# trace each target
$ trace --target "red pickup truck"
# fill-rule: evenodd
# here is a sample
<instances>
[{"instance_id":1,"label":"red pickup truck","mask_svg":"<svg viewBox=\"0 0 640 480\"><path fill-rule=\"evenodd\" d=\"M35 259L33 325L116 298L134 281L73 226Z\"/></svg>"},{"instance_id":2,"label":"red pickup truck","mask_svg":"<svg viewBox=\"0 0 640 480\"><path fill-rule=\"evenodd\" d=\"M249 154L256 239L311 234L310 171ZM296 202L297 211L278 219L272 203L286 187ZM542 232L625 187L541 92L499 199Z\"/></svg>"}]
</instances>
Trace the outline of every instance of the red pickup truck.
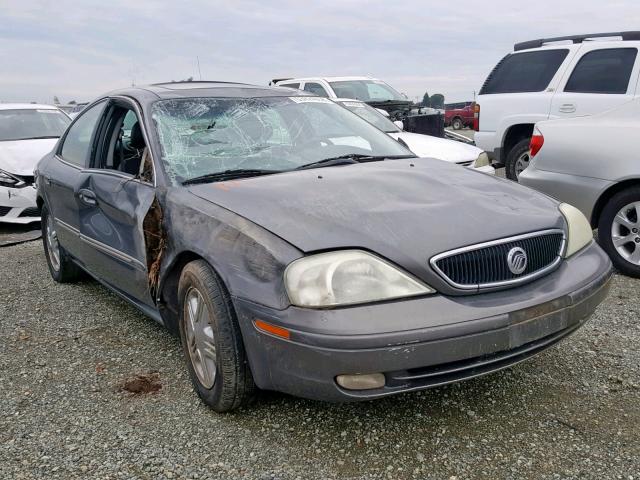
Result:
<instances>
[{"instance_id":1,"label":"red pickup truck","mask_svg":"<svg viewBox=\"0 0 640 480\"><path fill-rule=\"evenodd\" d=\"M475 102L470 101L468 102L445 104L445 125L453 127L454 130L459 130L465 127L473 128L474 112L474 108Z\"/></svg>"}]
</instances>

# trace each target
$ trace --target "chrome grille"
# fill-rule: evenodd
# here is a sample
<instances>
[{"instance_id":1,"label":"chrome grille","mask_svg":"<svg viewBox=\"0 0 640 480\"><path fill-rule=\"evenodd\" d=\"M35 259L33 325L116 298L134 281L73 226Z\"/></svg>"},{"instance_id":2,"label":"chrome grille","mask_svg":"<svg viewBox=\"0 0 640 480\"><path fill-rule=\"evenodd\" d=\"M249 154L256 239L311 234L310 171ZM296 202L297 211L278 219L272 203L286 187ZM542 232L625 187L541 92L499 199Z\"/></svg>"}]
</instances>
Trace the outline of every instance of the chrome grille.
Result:
<instances>
[{"instance_id":1,"label":"chrome grille","mask_svg":"<svg viewBox=\"0 0 640 480\"><path fill-rule=\"evenodd\" d=\"M437 255L431 259L431 265L448 283L457 288L464 289L495 288L517 284L532 280L541 276L557 267L561 260L561 256L564 246L564 233L560 230L547 230L503 239L463 248ZM515 248L520 248L527 254L527 266L520 274L513 273L509 267L507 258L510 251Z\"/></svg>"}]
</instances>

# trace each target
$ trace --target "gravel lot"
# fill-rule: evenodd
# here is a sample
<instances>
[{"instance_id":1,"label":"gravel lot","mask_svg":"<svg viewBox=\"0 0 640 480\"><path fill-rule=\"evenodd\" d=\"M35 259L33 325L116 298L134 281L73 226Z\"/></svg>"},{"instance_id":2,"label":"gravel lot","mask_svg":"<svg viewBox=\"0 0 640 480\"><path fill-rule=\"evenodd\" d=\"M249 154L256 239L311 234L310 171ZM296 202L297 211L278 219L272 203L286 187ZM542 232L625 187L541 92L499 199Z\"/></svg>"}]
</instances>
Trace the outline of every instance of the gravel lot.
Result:
<instances>
[{"instance_id":1,"label":"gravel lot","mask_svg":"<svg viewBox=\"0 0 640 480\"><path fill-rule=\"evenodd\" d=\"M0 478L155 478L340 479L378 478L457 479L477 478L498 479L547 478L640 479L640 281L616 276L611 294L588 325L571 338L526 363L509 370L456 385L362 404L332 405L302 400L274 393L263 393L256 404L235 414L219 415L204 407L190 388L178 340L92 280L73 285L57 285L50 279L39 241L0 248L0 337ZM145 374L161 385L157 392L137 394L122 391L124 382Z\"/></svg>"}]
</instances>

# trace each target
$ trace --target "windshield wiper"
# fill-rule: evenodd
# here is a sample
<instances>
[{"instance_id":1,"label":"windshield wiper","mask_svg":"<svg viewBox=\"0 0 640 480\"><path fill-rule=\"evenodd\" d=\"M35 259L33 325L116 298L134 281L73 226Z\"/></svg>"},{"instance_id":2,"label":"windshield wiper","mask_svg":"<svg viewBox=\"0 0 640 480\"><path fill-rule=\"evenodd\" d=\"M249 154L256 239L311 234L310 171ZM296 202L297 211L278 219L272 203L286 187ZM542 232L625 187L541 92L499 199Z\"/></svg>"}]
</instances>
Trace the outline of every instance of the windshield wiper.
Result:
<instances>
[{"instance_id":1,"label":"windshield wiper","mask_svg":"<svg viewBox=\"0 0 640 480\"><path fill-rule=\"evenodd\" d=\"M243 178L280 173L283 171L281 170L253 169L231 169L225 171L207 174L188 179L183 181L181 185L215 182L239 178Z\"/></svg>"},{"instance_id":2,"label":"windshield wiper","mask_svg":"<svg viewBox=\"0 0 640 480\"><path fill-rule=\"evenodd\" d=\"M357 154L348 154L329 158L328 158L297 167L296 170L301 170L311 168L317 168L366 162L375 161L382 161L390 159L414 158L414 155L390 155L392 156Z\"/></svg>"}]
</instances>

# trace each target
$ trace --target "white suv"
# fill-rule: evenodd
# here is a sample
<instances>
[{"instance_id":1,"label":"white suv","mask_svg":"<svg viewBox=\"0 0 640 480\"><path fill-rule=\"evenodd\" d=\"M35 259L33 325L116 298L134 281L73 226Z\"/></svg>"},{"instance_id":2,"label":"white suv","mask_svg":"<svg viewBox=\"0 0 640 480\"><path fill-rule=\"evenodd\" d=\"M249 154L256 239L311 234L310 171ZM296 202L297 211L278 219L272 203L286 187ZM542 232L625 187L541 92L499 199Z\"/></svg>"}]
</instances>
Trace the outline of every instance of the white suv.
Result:
<instances>
[{"instance_id":1,"label":"white suv","mask_svg":"<svg viewBox=\"0 0 640 480\"><path fill-rule=\"evenodd\" d=\"M476 145L487 152L495 164L505 165L508 178L516 180L519 174L529 164L529 144L535 123L542 120L589 115L610 109L629 101L640 95L638 84L640 61L638 50L640 46L640 31L592 34L535 40L516 44L513 51L500 61L486 79L478 95L474 124Z\"/></svg>"}]
</instances>

